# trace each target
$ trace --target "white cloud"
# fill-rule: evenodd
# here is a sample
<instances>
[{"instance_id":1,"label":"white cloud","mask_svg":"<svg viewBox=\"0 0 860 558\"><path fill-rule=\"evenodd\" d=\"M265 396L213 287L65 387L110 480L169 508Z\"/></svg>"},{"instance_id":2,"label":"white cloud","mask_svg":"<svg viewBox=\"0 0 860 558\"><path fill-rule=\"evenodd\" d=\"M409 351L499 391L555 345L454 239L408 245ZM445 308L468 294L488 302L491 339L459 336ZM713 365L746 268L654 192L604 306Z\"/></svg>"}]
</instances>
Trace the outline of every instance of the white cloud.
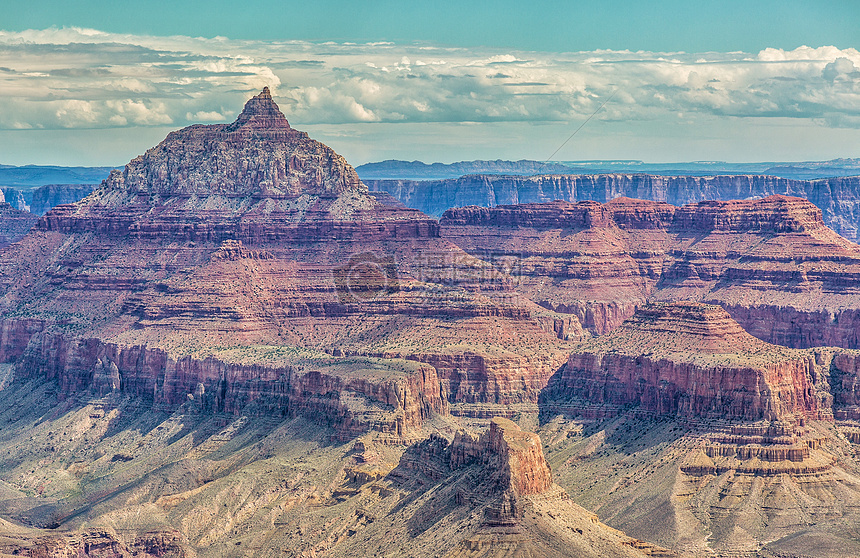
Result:
<instances>
[{"instance_id":1,"label":"white cloud","mask_svg":"<svg viewBox=\"0 0 860 558\"><path fill-rule=\"evenodd\" d=\"M609 121L676 121L681 113L690 122L712 117L804 119L824 126L856 126L860 115L860 51L829 46L788 50L769 48L757 53L659 53L604 50L578 53L541 53L409 45L239 41L224 38L160 37L120 34L80 28L52 28L0 34L0 128L84 128L176 125L229 120L250 95L269 85L286 116L297 125L360 123L483 122L581 122L614 92L613 100L595 119Z\"/></svg>"},{"instance_id":2,"label":"white cloud","mask_svg":"<svg viewBox=\"0 0 860 558\"><path fill-rule=\"evenodd\" d=\"M189 112L186 115L186 119L190 121L201 122L222 122L228 120L229 116L216 111L199 111L193 114Z\"/></svg>"},{"instance_id":3,"label":"white cloud","mask_svg":"<svg viewBox=\"0 0 860 558\"><path fill-rule=\"evenodd\" d=\"M841 76L850 77L856 77L858 70L853 61L849 58L839 56L832 62L826 64L822 73L822 77L832 82Z\"/></svg>"}]
</instances>

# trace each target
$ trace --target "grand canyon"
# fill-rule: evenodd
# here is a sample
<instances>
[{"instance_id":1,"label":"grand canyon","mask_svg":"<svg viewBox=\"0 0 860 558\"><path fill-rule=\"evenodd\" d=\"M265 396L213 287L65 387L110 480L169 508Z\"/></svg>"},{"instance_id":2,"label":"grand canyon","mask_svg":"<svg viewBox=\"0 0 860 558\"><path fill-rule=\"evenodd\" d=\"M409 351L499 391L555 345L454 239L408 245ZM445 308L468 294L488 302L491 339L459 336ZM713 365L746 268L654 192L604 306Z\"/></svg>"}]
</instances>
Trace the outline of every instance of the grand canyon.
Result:
<instances>
[{"instance_id":1,"label":"grand canyon","mask_svg":"<svg viewBox=\"0 0 860 558\"><path fill-rule=\"evenodd\" d=\"M23 202L9 189L0 218L0 556L63 557L407 556L844 557L860 555L860 263L856 176L814 181L750 178L604 175L474 176L433 182L363 181L344 157L290 125L267 88L250 98L232 124L197 124L176 131L94 187L49 188Z\"/></svg>"}]
</instances>

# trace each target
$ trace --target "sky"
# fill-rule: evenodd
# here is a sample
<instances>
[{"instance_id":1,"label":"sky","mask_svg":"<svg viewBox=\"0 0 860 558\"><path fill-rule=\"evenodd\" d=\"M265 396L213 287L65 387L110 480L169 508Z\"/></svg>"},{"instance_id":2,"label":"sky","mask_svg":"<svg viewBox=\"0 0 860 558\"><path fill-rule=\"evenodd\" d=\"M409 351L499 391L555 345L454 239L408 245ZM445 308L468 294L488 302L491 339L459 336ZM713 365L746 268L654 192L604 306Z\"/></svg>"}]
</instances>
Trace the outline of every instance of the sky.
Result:
<instances>
[{"instance_id":1,"label":"sky","mask_svg":"<svg viewBox=\"0 0 860 558\"><path fill-rule=\"evenodd\" d=\"M232 122L247 99L267 85L293 126L330 145L355 165L389 158L447 162L476 159L586 160L629 159L656 162L719 160L735 162L822 160L860 155L860 1L676 2L608 0L602 2L548 1L339 1L296 2L267 0L162 2L44 1L34 3L0 0L0 164L121 165L160 141L169 131L195 123ZM552 155L592 114L593 118L556 153Z\"/></svg>"}]
</instances>

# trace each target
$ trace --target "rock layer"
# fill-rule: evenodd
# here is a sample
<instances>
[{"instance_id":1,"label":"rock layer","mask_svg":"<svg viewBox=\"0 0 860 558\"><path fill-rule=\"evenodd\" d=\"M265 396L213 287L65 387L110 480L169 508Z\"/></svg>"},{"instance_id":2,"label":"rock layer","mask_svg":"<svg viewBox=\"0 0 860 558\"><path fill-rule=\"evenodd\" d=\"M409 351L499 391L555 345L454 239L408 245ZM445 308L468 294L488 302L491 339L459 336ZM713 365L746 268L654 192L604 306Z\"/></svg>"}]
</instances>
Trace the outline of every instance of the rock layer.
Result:
<instances>
[{"instance_id":1,"label":"rock layer","mask_svg":"<svg viewBox=\"0 0 860 558\"><path fill-rule=\"evenodd\" d=\"M415 433L429 417L448 414L448 401L435 368L412 362L366 357L338 357L286 347L258 347L254 349L228 350L206 358L174 357L162 349L106 343L98 339L71 339L64 335L43 330L45 322L7 322L3 324L3 343L0 352L3 361L16 360L15 375L18 380L48 379L57 383L61 401L88 393L101 397L112 393L136 397L158 409L174 410L186 403L197 412L272 417L304 416L333 427L337 439L347 440L372 430L402 441Z\"/></svg>"},{"instance_id":2,"label":"rock layer","mask_svg":"<svg viewBox=\"0 0 860 558\"><path fill-rule=\"evenodd\" d=\"M348 357L403 358L439 366L438 382L426 386L428 397L468 403L536 400L538 392L566 358L565 339L584 335L575 319L550 312L516 295L509 277L439 237L439 223L414 209L385 205L369 194L351 166L331 149L291 127L266 89L249 101L233 124L197 125L173 132L161 143L112 174L91 195L76 203L59 205L47 213L13 251L0 252L0 311L11 336L26 334L35 317L44 330L6 355L9 363L25 354L44 356L45 362L30 359L24 368L67 379L61 388L70 394L94 383L96 392L110 390L116 382L110 362L118 365L121 391L148 393L170 369L184 370L178 388L165 390L163 403L177 406L201 384L209 410L233 412L250 404L239 392L258 390L274 413L294 413L296 397L283 395L298 384L277 380L281 373L268 368L230 372L227 364L206 360L218 350L276 346L299 347L327 353L345 361ZM377 428L384 432L412 428L428 415L400 409L399 427L388 419L350 419L333 396L307 388L316 405L333 405L325 416L342 416L344 431ZM91 343L149 355L164 364L141 372L96 348L79 349ZM90 356L71 368L55 359L83 352ZM319 388L353 390L339 379ZM261 386L253 387L242 378L259 374Z\"/></svg>"},{"instance_id":3,"label":"rock layer","mask_svg":"<svg viewBox=\"0 0 860 558\"><path fill-rule=\"evenodd\" d=\"M748 331L764 340L794 347L826 346L860 347L858 312L860 308L860 247L838 236L824 225L819 209L803 199L773 196L760 200L697 203L677 208L664 203L619 198L605 204L558 202L489 208L468 207L446 211L441 221L442 235L477 257L506 266L518 281L518 290L537 303L552 310L574 314L590 330L601 335L617 326L647 300L699 300L724 306Z\"/></svg>"},{"instance_id":4,"label":"rock layer","mask_svg":"<svg viewBox=\"0 0 860 558\"><path fill-rule=\"evenodd\" d=\"M692 417L747 420L789 420L833 418L832 398L825 368L807 351L788 349L766 343L748 334L721 307L696 303L675 303L646 306L617 329L575 349L563 370L553 378L544 398L548 401L571 399L580 413L594 412L595 407L610 415L631 406L653 413Z\"/></svg>"}]
</instances>

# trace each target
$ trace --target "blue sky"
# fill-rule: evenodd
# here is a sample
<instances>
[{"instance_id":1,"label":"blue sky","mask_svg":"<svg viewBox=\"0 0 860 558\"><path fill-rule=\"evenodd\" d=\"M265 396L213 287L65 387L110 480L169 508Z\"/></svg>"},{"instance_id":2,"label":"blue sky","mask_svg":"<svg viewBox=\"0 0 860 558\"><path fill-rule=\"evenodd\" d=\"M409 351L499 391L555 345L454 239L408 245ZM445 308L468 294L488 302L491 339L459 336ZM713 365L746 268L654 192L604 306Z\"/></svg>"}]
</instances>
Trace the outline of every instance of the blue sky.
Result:
<instances>
[{"instance_id":1,"label":"blue sky","mask_svg":"<svg viewBox=\"0 0 860 558\"><path fill-rule=\"evenodd\" d=\"M370 0L362 3L351 0L286 1L280 0L218 0L115 2L100 0L51 0L36 2L2 1L2 29L11 30L69 26L93 28L111 32L156 35L223 36L235 39L373 42L377 41L408 42L422 41L452 46L491 46L552 52L604 49L696 52L744 50L757 51L767 47L791 49L804 45L857 46L860 3L853 1L748 0L697 2L682 0L523 1L511 0L452 1L448 0Z\"/></svg>"},{"instance_id":2,"label":"blue sky","mask_svg":"<svg viewBox=\"0 0 860 558\"><path fill-rule=\"evenodd\" d=\"M479 158L544 159L611 94L615 96L555 159L639 159L655 162L694 160L811 160L860 155L860 2L675 2L531 2L278 2L265 0L109 3L92 1L23 3L1 0L0 14L0 164L121 164L159 141L168 131L188 124L231 121L249 96L268 84L292 124L335 148L355 164L388 158L448 161Z\"/></svg>"}]
</instances>

